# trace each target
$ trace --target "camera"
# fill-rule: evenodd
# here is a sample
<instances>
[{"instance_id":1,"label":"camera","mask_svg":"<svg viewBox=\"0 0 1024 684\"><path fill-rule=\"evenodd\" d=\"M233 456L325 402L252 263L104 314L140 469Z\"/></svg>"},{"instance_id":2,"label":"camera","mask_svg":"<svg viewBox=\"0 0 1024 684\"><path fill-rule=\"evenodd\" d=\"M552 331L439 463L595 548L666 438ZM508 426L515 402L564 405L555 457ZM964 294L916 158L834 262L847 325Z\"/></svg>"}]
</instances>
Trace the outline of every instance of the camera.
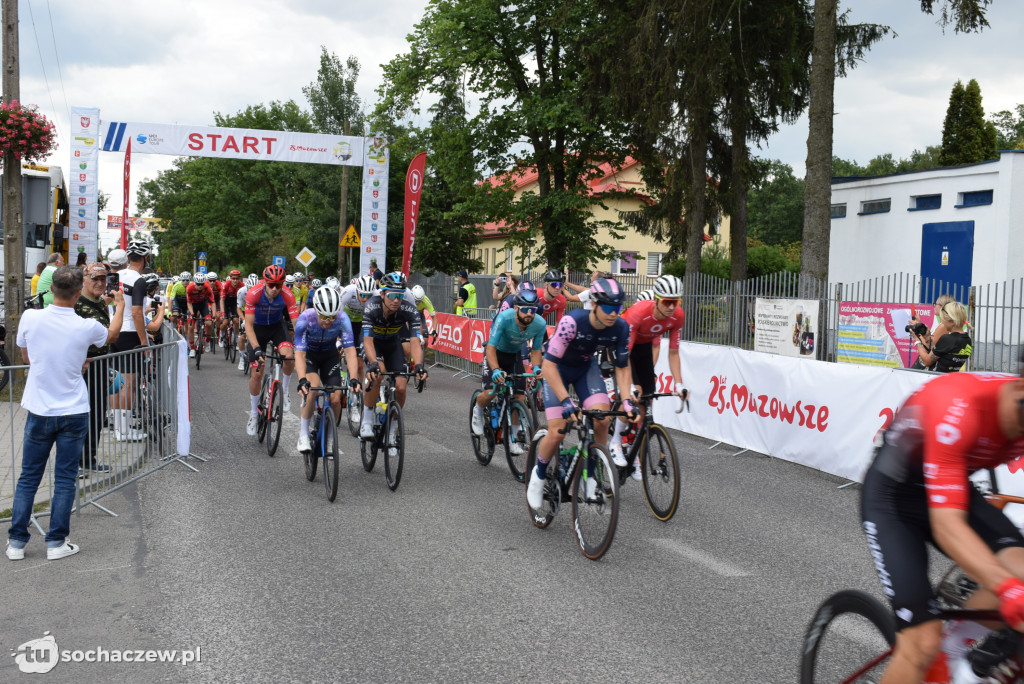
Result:
<instances>
[{"instance_id":1,"label":"camera","mask_svg":"<svg viewBox=\"0 0 1024 684\"><path fill-rule=\"evenodd\" d=\"M929 331L928 327L924 324L919 322L913 325L908 324L905 328L905 330L908 334L912 333L920 337L926 336Z\"/></svg>"}]
</instances>

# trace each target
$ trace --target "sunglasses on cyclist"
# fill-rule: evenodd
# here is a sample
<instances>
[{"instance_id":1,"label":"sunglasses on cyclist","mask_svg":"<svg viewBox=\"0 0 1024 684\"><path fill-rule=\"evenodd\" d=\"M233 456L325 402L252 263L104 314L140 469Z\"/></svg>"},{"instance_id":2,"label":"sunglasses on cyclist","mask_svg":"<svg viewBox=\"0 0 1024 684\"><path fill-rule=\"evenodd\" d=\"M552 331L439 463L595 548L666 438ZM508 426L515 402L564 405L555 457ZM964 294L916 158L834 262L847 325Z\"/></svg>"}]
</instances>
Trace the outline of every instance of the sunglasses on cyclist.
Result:
<instances>
[{"instance_id":1,"label":"sunglasses on cyclist","mask_svg":"<svg viewBox=\"0 0 1024 684\"><path fill-rule=\"evenodd\" d=\"M318 314L317 316L320 321L323 322L331 322L335 320L337 318L334 316L327 316Z\"/></svg>"},{"instance_id":2,"label":"sunglasses on cyclist","mask_svg":"<svg viewBox=\"0 0 1024 684\"><path fill-rule=\"evenodd\" d=\"M559 289L562 288L563 283L559 282L549 282L548 285L549 286L555 289Z\"/></svg>"},{"instance_id":3,"label":"sunglasses on cyclist","mask_svg":"<svg viewBox=\"0 0 1024 684\"><path fill-rule=\"evenodd\" d=\"M679 298L659 298L658 301L666 305L671 306L676 306L680 305L681 301Z\"/></svg>"},{"instance_id":4,"label":"sunglasses on cyclist","mask_svg":"<svg viewBox=\"0 0 1024 684\"><path fill-rule=\"evenodd\" d=\"M270 289L270 288L277 289L281 289L285 283L282 282L265 282L265 288Z\"/></svg>"},{"instance_id":5,"label":"sunglasses on cyclist","mask_svg":"<svg viewBox=\"0 0 1024 684\"><path fill-rule=\"evenodd\" d=\"M539 308L535 306L521 306L516 308L520 313L525 314L535 314Z\"/></svg>"},{"instance_id":6,"label":"sunglasses on cyclist","mask_svg":"<svg viewBox=\"0 0 1024 684\"><path fill-rule=\"evenodd\" d=\"M616 314L620 313L622 309L622 305L599 304L601 311L606 314Z\"/></svg>"},{"instance_id":7,"label":"sunglasses on cyclist","mask_svg":"<svg viewBox=\"0 0 1024 684\"><path fill-rule=\"evenodd\" d=\"M404 298L405 294L404 292L393 291L389 291L385 293L388 299L395 301L399 300Z\"/></svg>"}]
</instances>

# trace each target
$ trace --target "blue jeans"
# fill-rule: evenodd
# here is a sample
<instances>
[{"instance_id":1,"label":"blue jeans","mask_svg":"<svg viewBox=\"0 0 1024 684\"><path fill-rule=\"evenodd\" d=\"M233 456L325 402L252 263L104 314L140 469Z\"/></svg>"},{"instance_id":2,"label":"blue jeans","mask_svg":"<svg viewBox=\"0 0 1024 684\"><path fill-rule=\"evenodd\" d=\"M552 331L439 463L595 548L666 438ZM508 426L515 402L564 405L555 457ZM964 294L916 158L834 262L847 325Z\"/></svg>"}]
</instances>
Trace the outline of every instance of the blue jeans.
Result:
<instances>
[{"instance_id":1,"label":"blue jeans","mask_svg":"<svg viewBox=\"0 0 1024 684\"><path fill-rule=\"evenodd\" d=\"M89 414L85 413L62 416L41 416L28 412L24 434L22 471L17 483L12 510L12 523L8 533L13 547L23 547L30 539L28 528L37 490L44 475L51 448L56 442L56 453L54 471L54 491L51 503L50 527L45 539L48 547L61 546L69 533L70 517L76 491L77 474L84 441L87 435Z\"/></svg>"}]
</instances>

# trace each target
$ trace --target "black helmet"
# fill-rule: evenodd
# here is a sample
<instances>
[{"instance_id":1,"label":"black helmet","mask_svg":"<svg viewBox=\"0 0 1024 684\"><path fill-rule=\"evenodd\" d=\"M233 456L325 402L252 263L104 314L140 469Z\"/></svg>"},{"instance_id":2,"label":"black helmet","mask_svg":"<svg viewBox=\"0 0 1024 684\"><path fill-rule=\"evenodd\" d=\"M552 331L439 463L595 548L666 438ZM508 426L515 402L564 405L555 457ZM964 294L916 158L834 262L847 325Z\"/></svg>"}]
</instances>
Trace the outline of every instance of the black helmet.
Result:
<instances>
[{"instance_id":1,"label":"black helmet","mask_svg":"<svg viewBox=\"0 0 1024 684\"><path fill-rule=\"evenodd\" d=\"M381 289L403 291L407 289L407 282L405 276L400 272L392 272L387 274L381 279L380 284Z\"/></svg>"},{"instance_id":2,"label":"black helmet","mask_svg":"<svg viewBox=\"0 0 1024 684\"><path fill-rule=\"evenodd\" d=\"M539 298L536 290L527 290L529 289L517 292L513 299L513 304L515 307L524 306L537 306L539 302Z\"/></svg>"},{"instance_id":3,"label":"black helmet","mask_svg":"<svg viewBox=\"0 0 1024 684\"><path fill-rule=\"evenodd\" d=\"M152 296L159 288L159 278L156 273L150 273L142 275L146 283L146 294Z\"/></svg>"},{"instance_id":4,"label":"black helmet","mask_svg":"<svg viewBox=\"0 0 1024 684\"><path fill-rule=\"evenodd\" d=\"M560 270L556 269L551 269L545 273L543 278L546 283L551 282L564 282L564 274Z\"/></svg>"}]
</instances>

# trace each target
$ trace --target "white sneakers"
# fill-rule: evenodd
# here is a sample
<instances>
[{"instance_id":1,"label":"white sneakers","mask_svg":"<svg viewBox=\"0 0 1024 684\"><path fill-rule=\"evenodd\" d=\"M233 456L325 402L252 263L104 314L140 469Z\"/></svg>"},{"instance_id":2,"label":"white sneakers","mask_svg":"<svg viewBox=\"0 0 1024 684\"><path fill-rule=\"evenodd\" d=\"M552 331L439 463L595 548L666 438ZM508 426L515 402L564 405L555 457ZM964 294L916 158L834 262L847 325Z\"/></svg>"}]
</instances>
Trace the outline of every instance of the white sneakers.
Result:
<instances>
[{"instance_id":1,"label":"white sneakers","mask_svg":"<svg viewBox=\"0 0 1024 684\"><path fill-rule=\"evenodd\" d=\"M257 434L258 422L258 416L256 412L251 413L248 419L246 431L248 436L254 436Z\"/></svg>"},{"instance_id":2,"label":"white sneakers","mask_svg":"<svg viewBox=\"0 0 1024 684\"><path fill-rule=\"evenodd\" d=\"M118 430L115 430L115 439L119 442L124 442L141 441L147 438L147 433L140 431L134 428L129 428L126 433L122 433Z\"/></svg>"},{"instance_id":3,"label":"white sneakers","mask_svg":"<svg viewBox=\"0 0 1024 684\"><path fill-rule=\"evenodd\" d=\"M47 547L47 560L56 560L76 554L80 551L80 546L71 543L65 539L64 543L58 547Z\"/></svg>"},{"instance_id":4,"label":"white sneakers","mask_svg":"<svg viewBox=\"0 0 1024 684\"><path fill-rule=\"evenodd\" d=\"M373 424L368 421L363 421L360 426L359 436L363 439L372 439L374 436Z\"/></svg>"},{"instance_id":5,"label":"white sneakers","mask_svg":"<svg viewBox=\"0 0 1024 684\"><path fill-rule=\"evenodd\" d=\"M631 475L632 479L638 481L642 481L642 465L639 458L636 459L634 471Z\"/></svg>"},{"instance_id":6,"label":"white sneakers","mask_svg":"<svg viewBox=\"0 0 1024 684\"><path fill-rule=\"evenodd\" d=\"M530 475L530 480L527 489L527 497L528 503L533 510L540 510L543 505L544 501L543 497L546 479L539 477L535 468Z\"/></svg>"},{"instance_id":7,"label":"white sneakers","mask_svg":"<svg viewBox=\"0 0 1024 684\"><path fill-rule=\"evenodd\" d=\"M514 455L521 455L527 452L518 441L510 441L509 448L510 453Z\"/></svg>"},{"instance_id":8,"label":"white sneakers","mask_svg":"<svg viewBox=\"0 0 1024 684\"><path fill-rule=\"evenodd\" d=\"M473 408L471 423L472 433L478 436L482 435L484 430L483 425L483 411L478 405Z\"/></svg>"},{"instance_id":9,"label":"white sneakers","mask_svg":"<svg viewBox=\"0 0 1024 684\"><path fill-rule=\"evenodd\" d=\"M624 456L621 444L609 444L609 450L611 453L614 465L622 467L627 466L628 464Z\"/></svg>"},{"instance_id":10,"label":"white sneakers","mask_svg":"<svg viewBox=\"0 0 1024 684\"><path fill-rule=\"evenodd\" d=\"M20 548L14 548L8 541L6 552L7 557L11 560L20 560L24 559L24 547Z\"/></svg>"},{"instance_id":11,"label":"white sneakers","mask_svg":"<svg viewBox=\"0 0 1024 684\"><path fill-rule=\"evenodd\" d=\"M289 395L285 392L283 399L283 412L290 412L291 408L291 400Z\"/></svg>"},{"instance_id":12,"label":"white sneakers","mask_svg":"<svg viewBox=\"0 0 1024 684\"><path fill-rule=\"evenodd\" d=\"M196 356L196 352L194 348L192 348L191 350L190 348L189 356L190 358L194 358Z\"/></svg>"},{"instance_id":13,"label":"white sneakers","mask_svg":"<svg viewBox=\"0 0 1024 684\"><path fill-rule=\"evenodd\" d=\"M297 450L301 452L310 452L312 449L311 444L308 433L303 433L299 435L297 446Z\"/></svg>"}]
</instances>

